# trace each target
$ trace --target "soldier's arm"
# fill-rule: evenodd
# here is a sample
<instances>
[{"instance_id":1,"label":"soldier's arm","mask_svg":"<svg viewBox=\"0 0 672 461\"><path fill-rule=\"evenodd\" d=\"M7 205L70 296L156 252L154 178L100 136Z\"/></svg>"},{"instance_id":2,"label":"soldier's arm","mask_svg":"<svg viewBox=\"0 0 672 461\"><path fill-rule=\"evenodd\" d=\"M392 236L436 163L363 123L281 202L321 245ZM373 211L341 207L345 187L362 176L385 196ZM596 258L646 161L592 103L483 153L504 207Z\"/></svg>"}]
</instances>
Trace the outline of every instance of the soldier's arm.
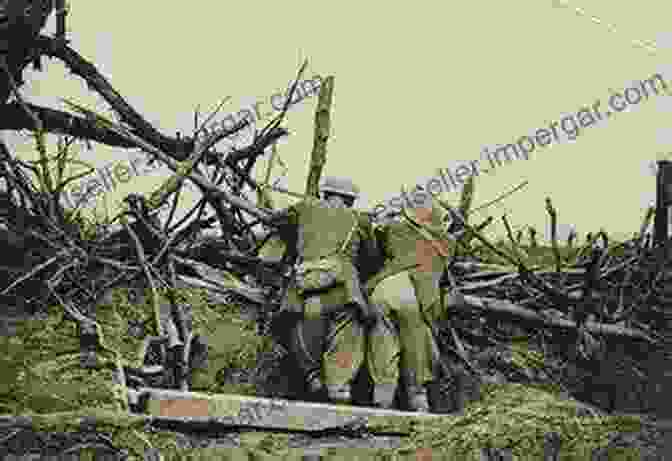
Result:
<instances>
[{"instance_id":1,"label":"soldier's arm","mask_svg":"<svg viewBox=\"0 0 672 461\"><path fill-rule=\"evenodd\" d=\"M371 222L369 217L364 215L361 220L360 230L361 236L361 243L359 251L360 271L361 278L364 282L377 272L381 270L385 260L385 255L382 246L381 246L374 226Z\"/></svg>"},{"instance_id":2,"label":"soldier's arm","mask_svg":"<svg viewBox=\"0 0 672 461\"><path fill-rule=\"evenodd\" d=\"M392 254L391 250L389 246L389 227L390 223L385 225L378 225L374 227L374 235L379 249L382 255L383 260L386 261L392 258Z\"/></svg>"},{"instance_id":3,"label":"soldier's arm","mask_svg":"<svg viewBox=\"0 0 672 461\"><path fill-rule=\"evenodd\" d=\"M370 295L373 289L379 282L384 271L387 263L392 256L388 250L387 241L387 226L381 226L377 225L372 227L372 238L375 239L375 244L378 252L376 256L377 260L364 266L367 267L368 271L362 278L366 292Z\"/></svg>"},{"instance_id":4,"label":"soldier's arm","mask_svg":"<svg viewBox=\"0 0 672 461\"><path fill-rule=\"evenodd\" d=\"M371 254L376 254L379 250L376 238L375 239L374 229L373 225L369 217L365 215L360 215L360 221L361 223L360 228L362 231L363 237L367 248Z\"/></svg>"},{"instance_id":5,"label":"soldier's arm","mask_svg":"<svg viewBox=\"0 0 672 461\"><path fill-rule=\"evenodd\" d=\"M296 244L298 236L298 226L299 204L295 204L273 213L270 224L278 230L278 235L285 245L285 251L282 260L285 263L289 263L295 259L296 255Z\"/></svg>"}]
</instances>

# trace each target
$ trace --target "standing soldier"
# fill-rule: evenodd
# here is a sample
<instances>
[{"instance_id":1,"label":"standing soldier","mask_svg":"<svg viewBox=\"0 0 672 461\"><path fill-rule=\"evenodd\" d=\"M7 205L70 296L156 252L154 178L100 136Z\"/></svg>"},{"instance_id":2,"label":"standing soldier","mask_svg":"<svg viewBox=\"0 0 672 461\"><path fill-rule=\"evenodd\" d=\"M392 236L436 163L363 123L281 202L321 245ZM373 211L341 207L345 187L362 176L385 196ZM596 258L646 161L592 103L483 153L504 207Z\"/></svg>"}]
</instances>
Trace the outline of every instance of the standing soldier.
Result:
<instances>
[{"instance_id":1,"label":"standing soldier","mask_svg":"<svg viewBox=\"0 0 672 461\"><path fill-rule=\"evenodd\" d=\"M384 268L366 283L366 291L371 294L371 303L376 305L398 323L401 351L401 372L407 386L408 406L413 411L429 411L427 386L434 381L438 366L439 352L430 327L426 322L434 323L442 318L452 303L448 298L443 300L439 284L445 269L445 258L449 256L450 245L448 240L433 240L422 225L449 237L443 225L445 213L437 207L429 193L416 193L414 204L406 209L411 220L401 216L382 225L376 232L387 259ZM374 347L371 352L375 355L369 359L369 364L374 367L389 363L394 351L384 347Z\"/></svg>"},{"instance_id":2,"label":"standing soldier","mask_svg":"<svg viewBox=\"0 0 672 461\"><path fill-rule=\"evenodd\" d=\"M361 255L375 255L377 250L371 222L367 214L351 209L359 194L359 188L347 178L327 177L321 186L322 200L308 198L278 213L280 231L290 250L295 247L296 274L287 294L284 310L302 314L289 335L289 347L297 362L309 390L314 393L325 391L330 401L338 403L351 403L351 384L365 357L365 322L376 322L377 316L366 301L361 284L360 270L367 261Z\"/></svg>"}]
</instances>

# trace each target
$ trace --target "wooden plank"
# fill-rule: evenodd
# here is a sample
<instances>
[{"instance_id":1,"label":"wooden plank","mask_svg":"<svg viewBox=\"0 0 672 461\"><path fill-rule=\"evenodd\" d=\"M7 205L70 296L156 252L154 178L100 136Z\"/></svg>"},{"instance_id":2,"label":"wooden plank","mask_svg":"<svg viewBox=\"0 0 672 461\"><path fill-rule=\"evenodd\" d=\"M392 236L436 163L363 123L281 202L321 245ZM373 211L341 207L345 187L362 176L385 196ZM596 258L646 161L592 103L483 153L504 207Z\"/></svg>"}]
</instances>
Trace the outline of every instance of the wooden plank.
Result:
<instances>
[{"instance_id":1,"label":"wooden plank","mask_svg":"<svg viewBox=\"0 0 672 461\"><path fill-rule=\"evenodd\" d=\"M395 417L440 418L448 415L424 413L413 413L393 410L288 400L226 394L213 395L201 393L170 390L144 389L148 395L147 406L145 412L154 417L165 418L176 418L205 423L209 421L224 424L293 430L321 430L353 424L366 425L368 417Z\"/></svg>"}]
</instances>

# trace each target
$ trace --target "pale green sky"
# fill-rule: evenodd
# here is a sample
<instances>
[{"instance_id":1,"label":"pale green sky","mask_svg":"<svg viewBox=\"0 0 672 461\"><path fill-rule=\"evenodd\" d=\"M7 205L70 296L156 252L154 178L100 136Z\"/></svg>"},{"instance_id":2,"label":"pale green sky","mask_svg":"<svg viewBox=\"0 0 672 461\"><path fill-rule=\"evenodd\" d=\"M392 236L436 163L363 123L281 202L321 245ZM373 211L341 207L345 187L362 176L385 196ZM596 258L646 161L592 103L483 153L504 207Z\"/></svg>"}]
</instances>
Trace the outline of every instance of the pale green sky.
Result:
<instances>
[{"instance_id":1,"label":"pale green sky","mask_svg":"<svg viewBox=\"0 0 672 461\"><path fill-rule=\"evenodd\" d=\"M325 175L350 175L365 191L359 207L367 208L398 193L402 184L411 187L443 168L480 158L483 147L491 149L518 139L601 99L604 108L611 91L620 91L658 72L672 82L672 42L667 23L672 6L645 2L571 1L566 8L545 0L506 2L331 2L322 6L313 2L276 3L201 1L195 9L182 2L137 1L95 2L72 0L68 28L73 47L94 63L128 101L163 133L192 132L194 107L200 103L202 113L210 111L226 96L232 97L218 119L286 88L305 57L310 61L305 77L335 75L332 129ZM550 196L558 210L562 237L570 223L582 234L603 227L617 236L628 236L639 227L645 206L655 198L655 180L646 163L671 150L670 96L658 95L583 130L573 143L561 135L561 143L535 150L528 161L517 160L488 176L477 177L477 206L527 179L530 185L490 211L496 218L506 211L515 227L530 224L541 230L548 227L543 197ZM65 97L107 113L106 103L55 61L47 61L43 72L26 71L23 95L33 103L64 109L58 98ZM313 139L313 121L317 98L312 97L290 110L286 125L293 135L279 146L279 154L290 170L285 185L296 192L303 191ZM82 153L81 158L99 165L140 153L94 145L94 151ZM133 180L109 196L112 203L130 191L150 192L162 176L155 174ZM22 157L31 157L31 144L12 134L4 136ZM634 44L637 39L657 42L659 49L653 54ZM598 19L580 16L573 7ZM444 197L456 201L456 193Z\"/></svg>"}]
</instances>

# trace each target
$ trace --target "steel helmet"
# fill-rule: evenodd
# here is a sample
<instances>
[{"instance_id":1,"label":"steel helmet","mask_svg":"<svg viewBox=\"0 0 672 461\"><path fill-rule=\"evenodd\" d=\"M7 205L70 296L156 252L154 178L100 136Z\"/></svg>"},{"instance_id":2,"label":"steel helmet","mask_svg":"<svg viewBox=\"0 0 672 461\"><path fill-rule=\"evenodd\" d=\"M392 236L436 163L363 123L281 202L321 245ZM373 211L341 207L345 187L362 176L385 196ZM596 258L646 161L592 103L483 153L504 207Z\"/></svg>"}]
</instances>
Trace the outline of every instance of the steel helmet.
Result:
<instances>
[{"instance_id":1,"label":"steel helmet","mask_svg":"<svg viewBox=\"0 0 672 461\"><path fill-rule=\"evenodd\" d=\"M349 178L337 177L325 177L319 189L323 193L325 192L342 195L356 199L358 198L360 192L359 187L352 182Z\"/></svg>"}]
</instances>

